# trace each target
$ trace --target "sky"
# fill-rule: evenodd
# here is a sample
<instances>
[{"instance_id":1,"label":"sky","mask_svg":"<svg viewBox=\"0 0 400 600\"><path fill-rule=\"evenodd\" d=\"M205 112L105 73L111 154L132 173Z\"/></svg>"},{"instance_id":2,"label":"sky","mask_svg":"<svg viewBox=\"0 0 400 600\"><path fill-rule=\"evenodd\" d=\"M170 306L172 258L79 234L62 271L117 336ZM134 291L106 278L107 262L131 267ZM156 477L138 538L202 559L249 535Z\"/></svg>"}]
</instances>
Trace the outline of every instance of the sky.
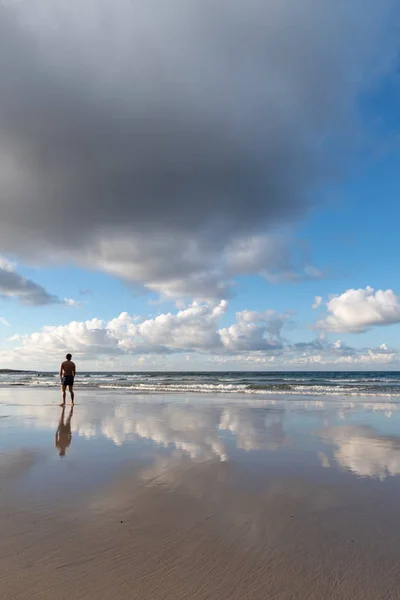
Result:
<instances>
[{"instance_id":1,"label":"sky","mask_svg":"<svg viewBox=\"0 0 400 600\"><path fill-rule=\"evenodd\" d=\"M396 0L354 0L344 3L321 0L169 0L120 0L117 4L104 0L2 0L0 12L0 368L57 369L66 352L71 352L82 370L396 370L400 368L400 289L397 263L399 254L400 122L400 8Z\"/></svg>"}]
</instances>

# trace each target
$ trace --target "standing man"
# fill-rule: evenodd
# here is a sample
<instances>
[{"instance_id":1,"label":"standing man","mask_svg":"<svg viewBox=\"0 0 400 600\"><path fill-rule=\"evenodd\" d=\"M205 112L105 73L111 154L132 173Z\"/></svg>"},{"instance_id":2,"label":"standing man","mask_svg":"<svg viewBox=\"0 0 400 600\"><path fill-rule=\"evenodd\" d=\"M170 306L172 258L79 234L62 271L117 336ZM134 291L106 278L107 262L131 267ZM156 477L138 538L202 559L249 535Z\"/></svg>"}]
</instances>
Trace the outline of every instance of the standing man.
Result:
<instances>
[{"instance_id":1,"label":"standing man","mask_svg":"<svg viewBox=\"0 0 400 600\"><path fill-rule=\"evenodd\" d=\"M76 374L76 368L75 363L71 361L72 355L67 353L66 360L60 365L60 376L62 388L62 397L63 399L62 406L65 406L66 400L66 388L68 387L71 399L71 404L74 404L74 391L73 393L74 378Z\"/></svg>"}]
</instances>

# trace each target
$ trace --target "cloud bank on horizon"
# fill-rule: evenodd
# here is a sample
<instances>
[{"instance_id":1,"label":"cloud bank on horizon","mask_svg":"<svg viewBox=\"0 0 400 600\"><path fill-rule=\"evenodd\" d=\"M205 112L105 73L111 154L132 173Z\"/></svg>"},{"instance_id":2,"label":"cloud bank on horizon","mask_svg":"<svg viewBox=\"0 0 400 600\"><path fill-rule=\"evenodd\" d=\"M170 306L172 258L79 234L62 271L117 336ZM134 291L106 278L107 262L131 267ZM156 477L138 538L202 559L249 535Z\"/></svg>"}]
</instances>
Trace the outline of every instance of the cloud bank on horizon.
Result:
<instances>
[{"instance_id":1,"label":"cloud bank on horizon","mask_svg":"<svg viewBox=\"0 0 400 600\"><path fill-rule=\"evenodd\" d=\"M95 318L87 321L75 321L59 326L46 326L40 331L29 334L15 334L9 338L10 348L0 352L1 364L48 364L54 357L64 354L67 348L77 358L85 363L93 364L97 360L111 360L110 366L123 365L126 358L136 367L159 367L171 358L184 356L187 361L200 356L209 361L209 368L226 369L239 366L244 370L255 368L315 368L328 366L342 368L365 368L372 365L375 369L385 364L400 365L400 353L384 344L374 348L354 348L340 340L330 342L320 335L310 342L292 342L287 335L287 327L293 324L293 313L279 314L272 310L261 312L244 310L236 313L236 322L228 327L220 327L220 322L229 307L226 300L216 303L201 304L196 302L176 313L161 314L154 318L143 319L125 312L108 321Z\"/></svg>"}]
</instances>

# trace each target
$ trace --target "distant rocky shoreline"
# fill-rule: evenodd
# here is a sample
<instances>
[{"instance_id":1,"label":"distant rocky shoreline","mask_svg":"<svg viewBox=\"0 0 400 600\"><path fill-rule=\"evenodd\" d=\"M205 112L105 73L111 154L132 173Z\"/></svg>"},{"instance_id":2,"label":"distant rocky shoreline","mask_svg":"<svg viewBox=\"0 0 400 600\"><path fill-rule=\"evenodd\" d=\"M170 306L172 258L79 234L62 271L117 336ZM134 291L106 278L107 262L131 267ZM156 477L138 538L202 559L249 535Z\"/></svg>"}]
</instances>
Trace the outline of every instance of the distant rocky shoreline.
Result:
<instances>
[{"instance_id":1,"label":"distant rocky shoreline","mask_svg":"<svg viewBox=\"0 0 400 600\"><path fill-rule=\"evenodd\" d=\"M10 369L0 369L0 374L4 374L21 373L34 374L37 372L35 371L24 370Z\"/></svg>"}]
</instances>

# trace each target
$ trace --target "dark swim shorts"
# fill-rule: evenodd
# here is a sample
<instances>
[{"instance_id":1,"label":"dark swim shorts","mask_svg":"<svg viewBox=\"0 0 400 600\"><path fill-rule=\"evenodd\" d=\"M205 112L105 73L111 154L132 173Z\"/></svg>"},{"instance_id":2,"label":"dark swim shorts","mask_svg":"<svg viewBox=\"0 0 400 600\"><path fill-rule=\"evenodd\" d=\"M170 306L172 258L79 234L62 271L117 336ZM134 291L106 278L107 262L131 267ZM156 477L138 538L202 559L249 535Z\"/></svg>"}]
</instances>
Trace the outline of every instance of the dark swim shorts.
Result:
<instances>
[{"instance_id":1,"label":"dark swim shorts","mask_svg":"<svg viewBox=\"0 0 400 600\"><path fill-rule=\"evenodd\" d=\"M74 382L74 377L71 375L64 375L62 378L62 385L65 386L73 386Z\"/></svg>"}]
</instances>

